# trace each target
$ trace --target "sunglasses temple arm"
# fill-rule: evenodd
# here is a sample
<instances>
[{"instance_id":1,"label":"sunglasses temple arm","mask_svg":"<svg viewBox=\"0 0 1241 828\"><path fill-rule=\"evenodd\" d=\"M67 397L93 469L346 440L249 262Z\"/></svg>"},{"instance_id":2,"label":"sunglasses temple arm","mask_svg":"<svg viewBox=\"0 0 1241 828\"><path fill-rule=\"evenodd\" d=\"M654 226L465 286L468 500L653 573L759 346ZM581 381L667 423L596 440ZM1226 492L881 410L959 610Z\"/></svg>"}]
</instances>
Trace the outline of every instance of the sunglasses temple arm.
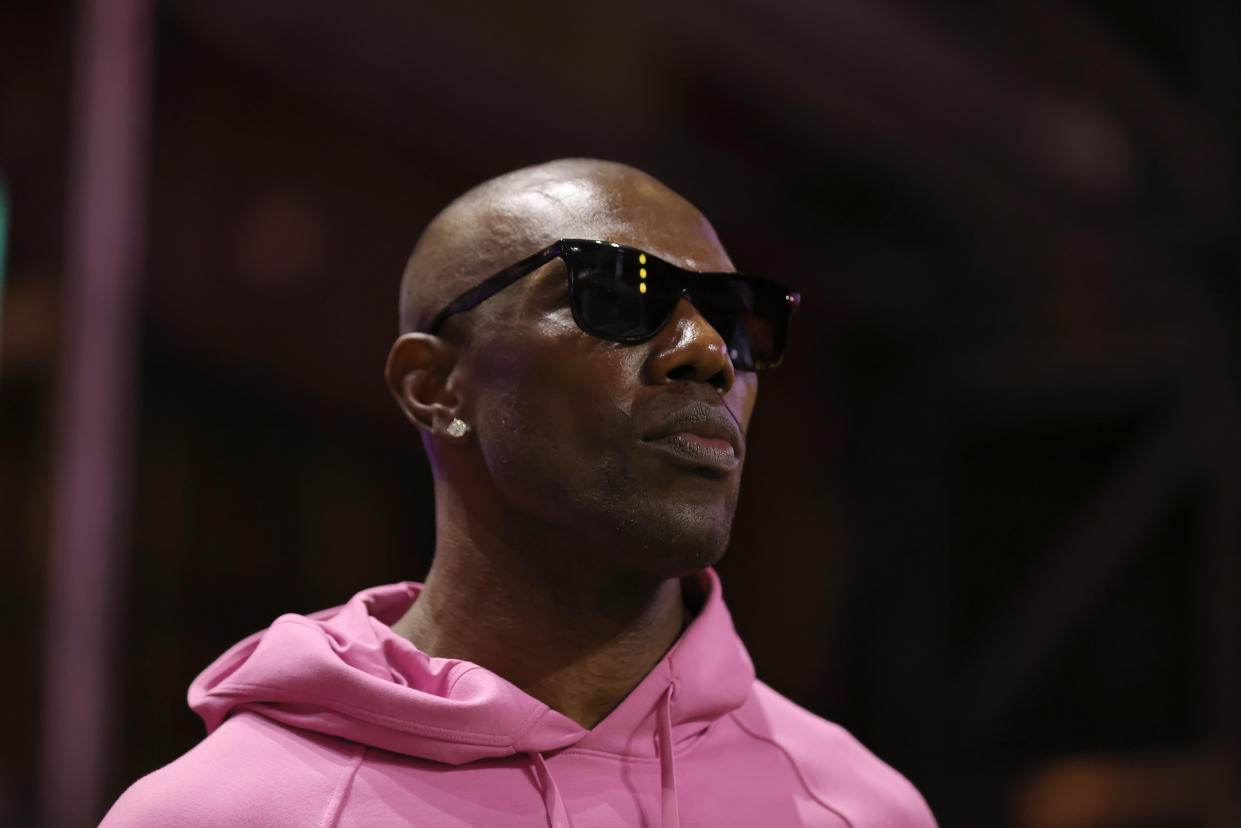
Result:
<instances>
[{"instance_id":1,"label":"sunglasses temple arm","mask_svg":"<svg viewBox=\"0 0 1241 828\"><path fill-rule=\"evenodd\" d=\"M461 294L440 312L426 329L426 333L437 334L440 328L449 317L471 309L520 278L527 275L561 254L559 241L548 247L512 265Z\"/></svg>"}]
</instances>

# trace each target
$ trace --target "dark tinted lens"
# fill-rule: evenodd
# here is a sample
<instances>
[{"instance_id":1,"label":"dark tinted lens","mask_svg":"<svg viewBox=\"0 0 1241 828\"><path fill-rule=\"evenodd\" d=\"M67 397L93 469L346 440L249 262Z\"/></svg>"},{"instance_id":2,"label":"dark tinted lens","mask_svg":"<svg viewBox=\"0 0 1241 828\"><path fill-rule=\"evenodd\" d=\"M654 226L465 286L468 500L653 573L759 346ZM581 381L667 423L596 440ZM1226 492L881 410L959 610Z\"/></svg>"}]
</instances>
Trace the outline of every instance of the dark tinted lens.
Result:
<instances>
[{"instance_id":1,"label":"dark tinted lens","mask_svg":"<svg viewBox=\"0 0 1241 828\"><path fill-rule=\"evenodd\" d=\"M606 246L594 248L571 248L565 257L572 274L572 300L574 313L580 326L590 334L604 338L623 341L634 341L650 337L663 325L676 301L675 293L669 295L669 281L661 276L657 262L642 260L648 258L638 250Z\"/></svg>"},{"instance_id":2,"label":"dark tinted lens","mask_svg":"<svg viewBox=\"0 0 1241 828\"><path fill-rule=\"evenodd\" d=\"M735 367L747 370L768 367L781 359L791 309L784 288L767 281L752 277L709 274L695 280L690 290L690 297L698 311L714 327L724 340Z\"/></svg>"},{"instance_id":3,"label":"dark tinted lens","mask_svg":"<svg viewBox=\"0 0 1241 828\"><path fill-rule=\"evenodd\" d=\"M572 288L572 309L578 325L589 334L609 340L634 343L650 338L666 324L683 294L723 338L735 368L754 371L777 364L783 356L789 322L798 299L779 284L760 278L736 274L700 273L683 270L635 249L597 242L567 240L561 254L569 269Z\"/></svg>"},{"instance_id":4,"label":"dark tinted lens","mask_svg":"<svg viewBox=\"0 0 1241 828\"><path fill-rule=\"evenodd\" d=\"M723 276L706 277L691 289L690 298L698 311L722 337L727 347L730 359L738 367L750 367L754 361L753 345L747 320L751 315L753 304L753 291L744 282Z\"/></svg>"}]
</instances>

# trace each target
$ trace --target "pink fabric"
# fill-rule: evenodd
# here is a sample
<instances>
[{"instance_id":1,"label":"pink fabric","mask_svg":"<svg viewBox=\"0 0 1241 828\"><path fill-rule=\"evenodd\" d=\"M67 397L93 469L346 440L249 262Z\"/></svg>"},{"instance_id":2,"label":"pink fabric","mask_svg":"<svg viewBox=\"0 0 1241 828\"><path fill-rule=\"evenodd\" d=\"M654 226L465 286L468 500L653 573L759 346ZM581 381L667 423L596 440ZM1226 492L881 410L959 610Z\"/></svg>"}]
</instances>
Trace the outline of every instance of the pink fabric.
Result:
<instances>
[{"instance_id":1,"label":"pink fabric","mask_svg":"<svg viewBox=\"0 0 1241 828\"><path fill-rule=\"evenodd\" d=\"M756 680L751 662L733 628L714 572L707 570L684 583L703 603L701 611L667 655L618 707L592 730L586 730L488 670L468 662L428 657L389 629L417 597L420 585L407 583L365 590L343 606L309 616L287 615L227 651L190 686L189 702L207 723L208 737L183 757L133 784L106 815L103 826L227 825L232 826L357 826L408 824L420 826L671 826L678 825L935 826L929 809L913 786L840 728L805 711Z\"/></svg>"}]
</instances>

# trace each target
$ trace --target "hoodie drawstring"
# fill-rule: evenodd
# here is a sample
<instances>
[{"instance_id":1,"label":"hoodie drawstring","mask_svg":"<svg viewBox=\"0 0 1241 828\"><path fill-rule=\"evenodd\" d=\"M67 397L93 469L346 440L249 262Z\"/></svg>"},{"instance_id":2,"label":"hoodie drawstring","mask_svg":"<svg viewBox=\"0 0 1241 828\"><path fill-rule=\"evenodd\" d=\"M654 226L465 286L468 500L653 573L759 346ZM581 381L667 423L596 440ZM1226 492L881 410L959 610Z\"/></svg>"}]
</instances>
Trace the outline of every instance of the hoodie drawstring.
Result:
<instances>
[{"instance_id":1,"label":"hoodie drawstring","mask_svg":"<svg viewBox=\"0 0 1241 828\"><path fill-rule=\"evenodd\" d=\"M535 772L543 791L545 806L550 828L572 828L565 805L544 758L540 752L530 752L531 757L534 761Z\"/></svg>"},{"instance_id":2,"label":"hoodie drawstring","mask_svg":"<svg viewBox=\"0 0 1241 828\"><path fill-rule=\"evenodd\" d=\"M671 700L675 684L669 684L660 704L657 715L659 734L659 744L657 748L661 764L662 813L661 828L679 828L679 812L677 796L674 754L671 726Z\"/></svg>"},{"instance_id":3,"label":"hoodie drawstring","mask_svg":"<svg viewBox=\"0 0 1241 828\"><path fill-rule=\"evenodd\" d=\"M679 809L678 805L673 742L671 726L671 700L675 686L670 684L662 697L657 711L658 737L656 747L660 762L661 794L661 828L679 828ZM572 828L567 809L544 757L540 752L531 751L535 774L542 789L546 811L550 828Z\"/></svg>"}]
</instances>

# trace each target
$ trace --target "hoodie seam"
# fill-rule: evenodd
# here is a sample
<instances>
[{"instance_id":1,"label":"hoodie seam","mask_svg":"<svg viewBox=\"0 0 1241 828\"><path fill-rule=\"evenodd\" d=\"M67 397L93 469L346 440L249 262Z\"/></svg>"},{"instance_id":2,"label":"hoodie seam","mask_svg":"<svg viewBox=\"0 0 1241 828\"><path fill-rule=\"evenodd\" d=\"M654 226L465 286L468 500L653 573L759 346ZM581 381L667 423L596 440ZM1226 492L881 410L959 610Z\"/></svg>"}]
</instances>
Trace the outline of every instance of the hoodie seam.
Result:
<instances>
[{"instance_id":1,"label":"hoodie seam","mask_svg":"<svg viewBox=\"0 0 1241 828\"><path fill-rule=\"evenodd\" d=\"M319 824L319 828L334 828L338 823L346 799L356 777L357 772L363 761L368 749L365 745L359 745L359 750L344 773L338 781L329 800Z\"/></svg>"},{"instance_id":2,"label":"hoodie seam","mask_svg":"<svg viewBox=\"0 0 1241 828\"><path fill-rule=\"evenodd\" d=\"M337 699L333 704L337 708L348 711L362 721L373 724L389 726L394 730L411 735L442 737L447 741L491 747L511 746L508 737L457 729L450 729L412 723L407 720L376 713ZM270 695L261 702L246 703L247 707L275 702L306 704L321 701L320 697L294 695L280 688L259 684L235 682L226 689L230 692L239 691L260 691ZM255 712L260 712L272 719L271 713L258 708ZM215 693L222 695L222 691L218 688Z\"/></svg>"},{"instance_id":3,"label":"hoodie seam","mask_svg":"<svg viewBox=\"0 0 1241 828\"><path fill-rule=\"evenodd\" d=\"M785 759L793 770L798 780L811 798L820 804L824 808L838 817L850 828L854 828L854 823L841 811L830 804L809 785L798 764L786 748L773 739L757 732L745 724L734 710L728 714L737 725L750 737L766 743L775 748Z\"/></svg>"},{"instance_id":4,"label":"hoodie seam","mask_svg":"<svg viewBox=\"0 0 1241 828\"><path fill-rule=\"evenodd\" d=\"M523 740L529 732L542 719L552 712L551 707L545 706L542 710L537 710L528 716L515 731L510 743L510 746L517 752L517 743Z\"/></svg>"},{"instance_id":5,"label":"hoodie seam","mask_svg":"<svg viewBox=\"0 0 1241 828\"><path fill-rule=\"evenodd\" d=\"M518 752L517 745L533 726L550 711L550 707L545 705L540 709L534 710L515 728L507 743L514 751ZM447 689L446 695L451 696L458 683L469 673L484 669L479 665L472 665L454 678Z\"/></svg>"},{"instance_id":6,"label":"hoodie seam","mask_svg":"<svg viewBox=\"0 0 1241 828\"><path fill-rule=\"evenodd\" d=\"M550 707L545 705L540 709L536 709L529 714L526 719L522 720L514 730L507 743L516 753L518 743L536 723L550 711ZM446 695L451 697L458 683L468 674L484 669L479 665L473 665L460 672L452 681L447 689Z\"/></svg>"},{"instance_id":7,"label":"hoodie seam","mask_svg":"<svg viewBox=\"0 0 1241 828\"><path fill-rule=\"evenodd\" d=\"M480 669L480 665L472 665L463 670L458 672L449 684L444 695L451 697L458 683L467 675L475 671Z\"/></svg>"}]
</instances>

